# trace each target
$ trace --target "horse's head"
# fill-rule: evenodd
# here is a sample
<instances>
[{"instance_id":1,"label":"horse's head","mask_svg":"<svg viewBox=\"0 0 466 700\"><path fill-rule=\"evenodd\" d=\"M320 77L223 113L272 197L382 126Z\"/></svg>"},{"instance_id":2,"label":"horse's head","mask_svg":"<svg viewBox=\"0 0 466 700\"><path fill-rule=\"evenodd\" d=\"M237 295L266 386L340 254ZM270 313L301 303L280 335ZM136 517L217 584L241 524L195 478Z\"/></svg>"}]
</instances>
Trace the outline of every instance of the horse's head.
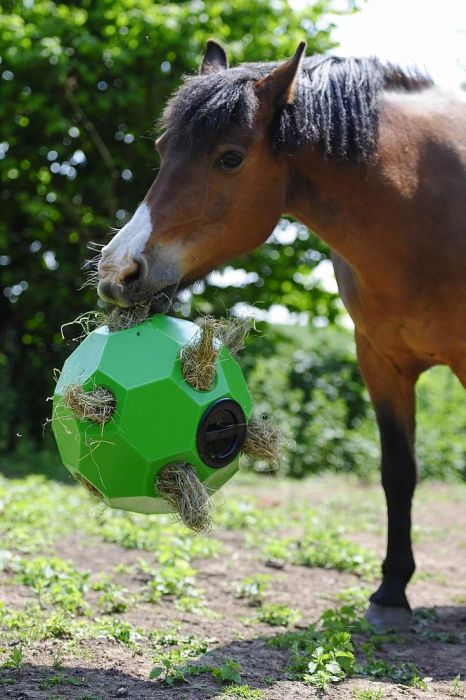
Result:
<instances>
[{"instance_id":1,"label":"horse's head","mask_svg":"<svg viewBox=\"0 0 466 700\"><path fill-rule=\"evenodd\" d=\"M163 119L164 134L155 142L161 157L161 167L156 179L132 218L103 249L98 268L99 276L98 292L103 299L124 306L150 300L154 311L166 311L176 290L192 283L235 255L246 253L261 244L271 233L284 210L289 182L287 157L274 151L269 136L277 111L293 100L296 82L305 47L302 42L293 58L272 68L254 64L229 69L223 47L209 40L199 76L189 77L166 106Z\"/></svg>"}]
</instances>

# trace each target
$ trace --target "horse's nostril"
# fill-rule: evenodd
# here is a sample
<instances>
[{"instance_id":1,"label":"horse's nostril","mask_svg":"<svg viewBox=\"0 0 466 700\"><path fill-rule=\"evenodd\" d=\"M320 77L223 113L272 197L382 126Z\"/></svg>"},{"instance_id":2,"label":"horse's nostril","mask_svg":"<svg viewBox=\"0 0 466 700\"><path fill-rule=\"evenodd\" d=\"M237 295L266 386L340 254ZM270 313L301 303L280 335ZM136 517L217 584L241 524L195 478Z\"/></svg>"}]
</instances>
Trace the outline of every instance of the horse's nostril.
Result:
<instances>
[{"instance_id":1,"label":"horse's nostril","mask_svg":"<svg viewBox=\"0 0 466 700\"><path fill-rule=\"evenodd\" d=\"M141 266L138 261L134 260L131 264L127 266L122 270L119 275L119 282L124 286L130 285L140 279L141 275Z\"/></svg>"}]
</instances>

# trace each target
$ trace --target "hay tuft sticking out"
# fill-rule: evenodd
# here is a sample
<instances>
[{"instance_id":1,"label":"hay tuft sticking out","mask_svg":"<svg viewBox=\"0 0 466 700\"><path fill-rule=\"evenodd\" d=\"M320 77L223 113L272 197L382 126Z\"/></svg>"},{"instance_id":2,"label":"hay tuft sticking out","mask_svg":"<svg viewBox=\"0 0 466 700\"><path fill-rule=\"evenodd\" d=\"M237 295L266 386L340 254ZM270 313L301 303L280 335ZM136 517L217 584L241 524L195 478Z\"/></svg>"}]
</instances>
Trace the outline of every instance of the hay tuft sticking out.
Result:
<instances>
[{"instance_id":1,"label":"hay tuft sticking out","mask_svg":"<svg viewBox=\"0 0 466 700\"><path fill-rule=\"evenodd\" d=\"M245 348L245 339L252 327L253 323L252 317L229 317L229 318L217 320L216 335L219 339L230 351L235 357Z\"/></svg>"},{"instance_id":2,"label":"hay tuft sticking out","mask_svg":"<svg viewBox=\"0 0 466 700\"><path fill-rule=\"evenodd\" d=\"M105 326L112 332L131 328L143 322L148 318L150 311L150 302L142 304L138 304L125 308L114 306L108 311L89 311L80 315L72 321L62 325L61 332L63 338L79 341L86 337L95 329ZM69 338L67 329L76 327L81 330L75 337Z\"/></svg>"},{"instance_id":3,"label":"hay tuft sticking out","mask_svg":"<svg viewBox=\"0 0 466 700\"><path fill-rule=\"evenodd\" d=\"M275 426L270 418L257 414L253 415L247 424L247 433L245 442L243 448L243 453L251 458L262 460L274 465L278 466L280 461L280 453L284 438L280 430Z\"/></svg>"},{"instance_id":4,"label":"hay tuft sticking out","mask_svg":"<svg viewBox=\"0 0 466 700\"><path fill-rule=\"evenodd\" d=\"M102 425L111 419L115 410L115 399L111 391L103 387L97 387L91 391L86 392L80 385L74 384L66 387L63 392L63 401L73 412L76 416L82 420L89 420Z\"/></svg>"},{"instance_id":5,"label":"hay tuft sticking out","mask_svg":"<svg viewBox=\"0 0 466 700\"><path fill-rule=\"evenodd\" d=\"M125 308L117 307L113 307L108 313L103 315L103 324L107 325L110 331L126 330L145 321L148 317L150 312L150 302L135 305Z\"/></svg>"},{"instance_id":6,"label":"hay tuft sticking out","mask_svg":"<svg viewBox=\"0 0 466 700\"><path fill-rule=\"evenodd\" d=\"M175 462L164 467L156 477L156 487L159 493L172 507L183 523L190 529L196 532L206 532L212 529L213 519L211 502L207 490L198 477L195 470L190 464L183 462Z\"/></svg>"},{"instance_id":7,"label":"hay tuft sticking out","mask_svg":"<svg viewBox=\"0 0 466 700\"><path fill-rule=\"evenodd\" d=\"M208 316L203 318L198 322L199 330L192 341L182 349L181 354L182 375L185 380L194 388L201 391L209 391L213 386L216 372L215 365L219 350L214 341L214 337L217 326L216 320Z\"/></svg>"},{"instance_id":8,"label":"hay tuft sticking out","mask_svg":"<svg viewBox=\"0 0 466 700\"><path fill-rule=\"evenodd\" d=\"M235 357L244 347L244 340L252 325L252 318L231 317L226 319L217 319L206 315L197 321L199 329L194 338L181 352L182 373L185 380L195 389L205 391L212 389L216 374L215 364L220 349L215 339L227 347Z\"/></svg>"}]
</instances>

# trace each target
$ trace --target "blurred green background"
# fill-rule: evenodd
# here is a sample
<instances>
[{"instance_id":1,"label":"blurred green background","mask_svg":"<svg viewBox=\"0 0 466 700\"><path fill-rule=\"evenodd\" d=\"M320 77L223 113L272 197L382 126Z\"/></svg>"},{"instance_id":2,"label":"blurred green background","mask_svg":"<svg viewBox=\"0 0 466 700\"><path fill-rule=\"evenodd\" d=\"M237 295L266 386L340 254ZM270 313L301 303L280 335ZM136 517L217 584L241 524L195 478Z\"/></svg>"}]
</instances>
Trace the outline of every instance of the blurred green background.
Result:
<instances>
[{"instance_id":1,"label":"blurred green background","mask_svg":"<svg viewBox=\"0 0 466 700\"><path fill-rule=\"evenodd\" d=\"M1 178L0 263L0 469L9 474L39 471L64 476L48 429L43 427L51 411L46 399L53 391L53 369L61 366L74 344L61 338L60 327L97 303L95 290L81 287L84 280L83 265L94 254L86 248L91 241L106 243L112 228L124 225L152 182L159 163L153 145L155 120L184 73L196 72L208 37L215 36L226 45L231 62L282 59L291 54L300 40L307 38L310 54L332 50L333 0L319 0L298 13L282 0L183 1L174 3L149 0L90 0L62 3L46 0L5 2L0 17L0 174ZM355 362L354 347L338 297L315 271L328 257L327 248L306 228L284 221L262 249L232 262L225 275L214 274L177 303L176 313L194 317L200 313L225 314L239 302L253 306L267 319L266 311L277 306L293 324L280 325L258 322L242 361L259 408L277 418L288 438L282 468L294 477L326 469L369 475L376 472L379 453L372 411ZM463 392L455 378L442 368L430 372L420 382L418 439L421 474L443 478L466 477L466 421ZM344 11L356 10L350 1Z\"/></svg>"}]
</instances>

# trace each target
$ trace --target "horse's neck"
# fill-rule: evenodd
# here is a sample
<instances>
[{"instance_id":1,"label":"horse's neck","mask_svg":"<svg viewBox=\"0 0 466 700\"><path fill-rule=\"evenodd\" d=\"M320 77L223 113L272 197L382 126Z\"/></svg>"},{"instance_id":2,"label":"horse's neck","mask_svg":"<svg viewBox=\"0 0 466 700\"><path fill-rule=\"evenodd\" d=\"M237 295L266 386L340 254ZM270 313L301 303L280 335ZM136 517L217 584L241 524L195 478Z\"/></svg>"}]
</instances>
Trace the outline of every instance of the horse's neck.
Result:
<instances>
[{"instance_id":1,"label":"horse's neck","mask_svg":"<svg viewBox=\"0 0 466 700\"><path fill-rule=\"evenodd\" d=\"M384 225L382 220L389 203L389 193L383 185L382 173L378 167L353 163L337 162L324 158L321 154L309 149L295 156L291 165L290 183L288 201L288 212L309 227L333 249L357 268L365 268L370 262L368 258L375 239L381 246L384 238Z\"/></svg>"},{"instance_id":2,"label":"horse's neck","mask_svg":"<svg viewBox=\"0 0 466 700\"><path fill-rule=\"evenodd\" d=\"M338 253L360 271L375 270L389 259L409 264L415 256L432 253L428 249L440 244L454 234L446 230L453 211L460 211L459 182L464 181L466 170L466 119L461 102L436 96L412 97L388 94L381 108L376 159L369 165L327 159L316 149L304 149L290 159L290 181L288 191L288 212L313 230ZM435 222L444 210L443 223L440 228Z\"/></svg>"}]
</instances>

